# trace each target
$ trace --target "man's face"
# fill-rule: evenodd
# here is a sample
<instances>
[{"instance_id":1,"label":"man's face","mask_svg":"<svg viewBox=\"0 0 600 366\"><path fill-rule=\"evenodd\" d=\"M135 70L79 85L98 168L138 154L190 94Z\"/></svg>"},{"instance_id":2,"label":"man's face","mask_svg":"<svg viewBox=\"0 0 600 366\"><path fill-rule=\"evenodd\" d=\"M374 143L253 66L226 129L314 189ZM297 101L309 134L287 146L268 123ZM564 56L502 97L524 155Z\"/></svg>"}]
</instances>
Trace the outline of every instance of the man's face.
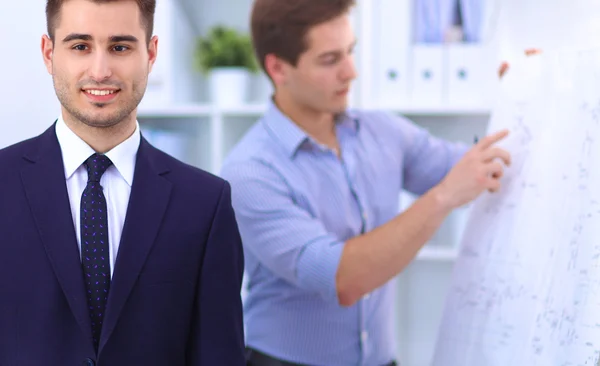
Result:
<instances>
[{"instance_id":1,"label":"man's face","mask_svg":"<svg viewBox=\"0 0 600 366\"><path fill-rule=\"evenodd\" d=\"M157 41L155 37L147 44L145 29L142 25L138 5L133 1L120 1L98 4L85 0L69 0L64 3L60 12L60 19L55 30L54 42L44 35L42 42L42 49L48 72L52 75L56 94L63 108L63 114L65 118L75 119L91 127L111 127L132 116L144 94L148 76L156 57Z\"/></svg>"},{"instance_id":2,"label":"man's face","mask_svg":"<svg viewBox=\"0 0 600 366\"><path fill-rule=\"evenodd\" d=\"M294 100L304 106L317 112L336 113L344 111L348 103L348 94L351 82L357 76L352 53L355 43L355 39L349 15L344 15L314 27L307 33L307 41L308 49L300 56L296 68L289 65L285 67L285 79L284 86Z\"/></svg>"}]
</instances>

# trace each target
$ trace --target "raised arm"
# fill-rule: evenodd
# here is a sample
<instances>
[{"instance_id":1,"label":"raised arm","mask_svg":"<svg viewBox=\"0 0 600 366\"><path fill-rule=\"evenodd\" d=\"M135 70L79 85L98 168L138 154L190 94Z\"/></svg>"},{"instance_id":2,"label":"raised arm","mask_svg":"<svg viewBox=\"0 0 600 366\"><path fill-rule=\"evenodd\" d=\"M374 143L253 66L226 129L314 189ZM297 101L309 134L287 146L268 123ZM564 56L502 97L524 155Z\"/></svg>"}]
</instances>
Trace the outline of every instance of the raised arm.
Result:
<instances>
[{"instance_id":1,"label":"raised arm","mask_svg":"<svg viewBox=\"0 0 600 366\"><path fill-rule=\"evenodd\" d=\"M340 303L347 306L352 305L363 296L384 284L403 270L427 241L431 238L447 215L454 209L472 200L485 190L496 191L499 187L499 179L502 175L503 165L500 161L506 164L510 163L510 157L506 151L493 147L494 143L506 136L507 132L503 131L487 137L465 154L443 179L416 201L412 206L389 222L370 232L346 241L336 279L336 284ZM428 179L428 175L424 173L420 179ZM440 160L448 157L440 156Z\"/></svg>"}]
</instances>

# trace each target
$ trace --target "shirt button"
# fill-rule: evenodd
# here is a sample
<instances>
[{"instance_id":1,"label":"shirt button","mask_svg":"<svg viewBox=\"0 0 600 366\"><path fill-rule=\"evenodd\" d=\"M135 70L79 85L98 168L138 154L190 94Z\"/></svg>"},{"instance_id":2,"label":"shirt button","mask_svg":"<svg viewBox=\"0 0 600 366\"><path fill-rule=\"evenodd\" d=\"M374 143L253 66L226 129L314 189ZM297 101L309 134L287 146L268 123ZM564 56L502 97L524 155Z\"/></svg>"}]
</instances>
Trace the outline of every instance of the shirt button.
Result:
<instances>
[{"instance_id":1,"label":"shirt button","mask_svg":"<svg viewBox=\"0 0 600 366\"><path fill-rule=\"evenodd\" d=\"M362 331L361 334L361 339L364 343L365 342L368 340L368 333L366 331Z\"/></svg>"},{"instance_id":2,"label":"shirt button","mask_svg":"<svg viewBox=\"0 0 600 366\"><path fill-rule=\"evenodd\" d=\"M368 293L364 296L364 300L368 300L370 297L371 296L370 293Z\"/></svg>"}]
</instances>

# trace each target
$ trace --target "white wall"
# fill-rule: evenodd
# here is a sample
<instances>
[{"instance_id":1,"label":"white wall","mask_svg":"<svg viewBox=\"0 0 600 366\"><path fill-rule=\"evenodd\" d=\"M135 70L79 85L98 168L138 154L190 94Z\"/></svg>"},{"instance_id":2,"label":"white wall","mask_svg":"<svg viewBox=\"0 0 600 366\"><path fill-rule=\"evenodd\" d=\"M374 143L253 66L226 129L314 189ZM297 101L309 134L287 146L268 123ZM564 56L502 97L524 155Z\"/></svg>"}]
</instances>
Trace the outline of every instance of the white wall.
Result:
<instances>
[{"instance_id":1,"label":"white wall","mask_svg":"<svg viewBox=\"0 0 600 366\"><path fill-rule=\"evenodd\" d=\"M509 58L515 55L520 55L523 49L534 47L543 49L547 51L567 50L576 50L600 47L600 1L595 0L493 0L498 8L497 28L492 31L491 37L493 42L497 42L501 55Z\"/></svg>"},{"instance_id":2,"label":"white wall","mask_svg":"<svg viewBox=\"0 0 600 366\"><path fill-rule=\"evenodd\" d=\"M253 0L219 0L217 5L210 1L184 0L181 2L190 15L198 32L205 33L211 27L218 24L222 24L236 27L239 31L249 31L250 14Z\"/></svg>"},{"instance_id":3,"label":"white wall","mask_svg":"<svg viewBox=\"0 0 600 366\"><path fill-rule=\"evenodd\" d=\"M0 43L2 50L0 60L0 148L39 134L54 122L60 112L59 105L55 95L50 75L46 72L41 53L41 37L45 32L45 1L16 1L0 5Z\"/></svg>"}]
</instances>

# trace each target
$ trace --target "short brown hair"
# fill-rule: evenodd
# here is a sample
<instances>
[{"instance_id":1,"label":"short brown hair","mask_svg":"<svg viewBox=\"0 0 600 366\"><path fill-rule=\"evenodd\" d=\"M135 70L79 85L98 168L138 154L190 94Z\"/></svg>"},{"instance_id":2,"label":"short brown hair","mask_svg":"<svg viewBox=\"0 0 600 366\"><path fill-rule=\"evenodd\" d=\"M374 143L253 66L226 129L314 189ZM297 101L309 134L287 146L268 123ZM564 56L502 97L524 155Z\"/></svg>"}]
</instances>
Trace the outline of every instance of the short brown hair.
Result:
<instances>
[{"instance_id":1,"label":"short brown hair","mask_svg":"<svg viewBox=\"0 0 600 366\"><path fill-rule=\"evenodd\" d=\"M308 46L305 36L312 27L329 21L348 12L355 3L356 0L254 0L251 17L251 26L252 40L256 55L261 66L266 73L264 62L266 55L271 53L295 66L301 54L307 50Z\"/></svg>"},{"instance_id":2,"label":"short brown hair","mask_svg":"<svg viewBox=\"0 0 600 366\"><path fill-rule=\"evenodd\" d=\"M149 42L152 37L154 22L154 17L156 6L156 0L131 0L136 2L140 10L141 16L141 24L146 30L146 41ZM55 30L60 20L60 11L64 3L70 0L47 0L46 9L47 32L50 39L54 40ZM124 1L122 0L88 0L95 3L107 3L119 1Z\"/></svg>"}]
</instances>

